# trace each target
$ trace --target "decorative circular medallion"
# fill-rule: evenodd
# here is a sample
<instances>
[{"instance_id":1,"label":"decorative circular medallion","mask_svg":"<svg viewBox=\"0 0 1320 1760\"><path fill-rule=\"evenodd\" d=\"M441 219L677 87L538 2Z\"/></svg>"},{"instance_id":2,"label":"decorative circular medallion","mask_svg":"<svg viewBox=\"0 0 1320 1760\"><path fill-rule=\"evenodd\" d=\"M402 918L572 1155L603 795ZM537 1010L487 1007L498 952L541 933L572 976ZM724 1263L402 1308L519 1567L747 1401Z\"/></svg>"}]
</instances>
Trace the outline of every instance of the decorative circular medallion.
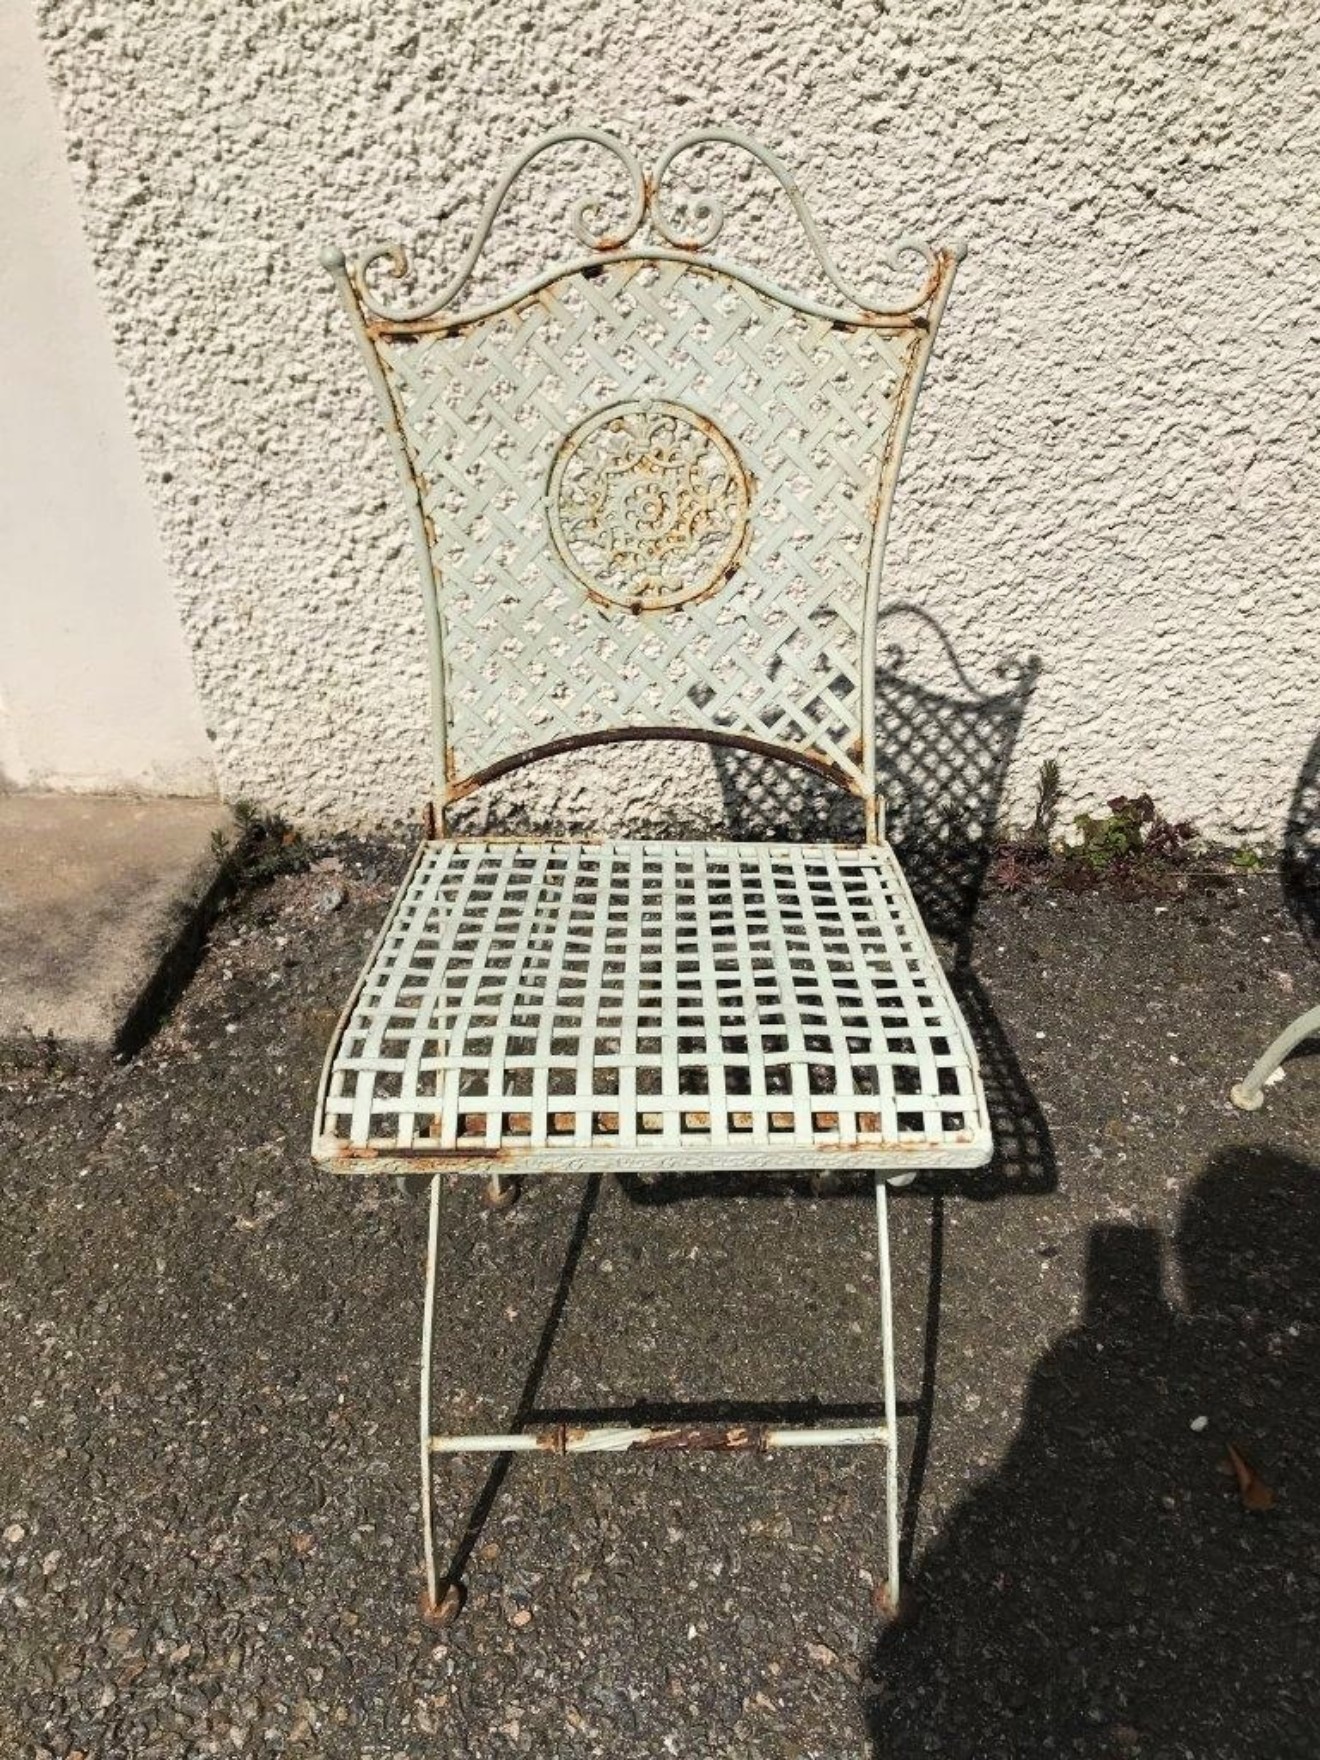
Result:
<instances>
[{"instance_id":1,"label":"decorative circular medallion","mask_svg":"<svg viewBox=\"0 0 1320 1760\"><path fill-rule=\"evenodd\" d=\"M642 400L611 404L586 417L562 442L551 469L548 486L548 518L554 545L563 563L594 597L631 610L672 607L711 591L732 573L749 537L750 482L733 445L709 418L673 402Z\"/></svg>"}]
</instances>

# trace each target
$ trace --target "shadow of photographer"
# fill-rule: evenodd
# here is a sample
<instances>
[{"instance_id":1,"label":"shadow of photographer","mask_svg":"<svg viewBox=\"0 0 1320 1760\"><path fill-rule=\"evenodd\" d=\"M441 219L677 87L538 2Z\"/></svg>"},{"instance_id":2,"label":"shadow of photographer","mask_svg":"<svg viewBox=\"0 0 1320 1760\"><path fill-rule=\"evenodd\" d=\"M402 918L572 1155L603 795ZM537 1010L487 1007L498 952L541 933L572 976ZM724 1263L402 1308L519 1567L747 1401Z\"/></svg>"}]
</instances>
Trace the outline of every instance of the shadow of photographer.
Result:
<instances>
[{"instance_id":1,"label":"shadow of photographer","mask_svg":"<svg viewBox=\"0 0 1320 1760\"><path fill-rule=\"evenodd\" d=\"M875 1755L989 1756L1269 1756L1314 1755L1320 1668L1317 1634L1320 1540L1320 1167L1270 1147L1229 1149L1211 1158L1185 1202L1173 1245L1185 1306L1166 1295L1162 1239L1152 1228L1100 1225L1090 1235L1084 1321L1054 1345L1030 1377L1019 1434L995 1475L971 1493L910 1579L903 1619L880 1636L865 1687ZM1227 1445L1262 1476L1248 1497L1236 1487Z\"/></svg>"}]
</instances>

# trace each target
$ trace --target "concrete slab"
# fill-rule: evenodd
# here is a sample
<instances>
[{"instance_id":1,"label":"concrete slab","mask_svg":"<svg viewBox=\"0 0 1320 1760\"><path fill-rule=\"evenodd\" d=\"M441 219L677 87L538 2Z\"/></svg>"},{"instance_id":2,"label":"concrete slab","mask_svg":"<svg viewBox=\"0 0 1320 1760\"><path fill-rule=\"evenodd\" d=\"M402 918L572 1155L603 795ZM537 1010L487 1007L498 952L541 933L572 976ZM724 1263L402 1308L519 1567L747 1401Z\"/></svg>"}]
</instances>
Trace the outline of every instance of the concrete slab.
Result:
<instances>
[{"instance_id":1,"label":"concrete slab","mask_svg":"<svg viewBox=\"0 0 1320 1760\"><path fill-rule=\"evenodd\" d=\"M63 1043L103 1050L119 1048L189 931L218 874L210 843L214 830L233 826L229 810L216 800L17 794L0 796L0 1041L48 1035Z\"/></svg>"}]
</instances>

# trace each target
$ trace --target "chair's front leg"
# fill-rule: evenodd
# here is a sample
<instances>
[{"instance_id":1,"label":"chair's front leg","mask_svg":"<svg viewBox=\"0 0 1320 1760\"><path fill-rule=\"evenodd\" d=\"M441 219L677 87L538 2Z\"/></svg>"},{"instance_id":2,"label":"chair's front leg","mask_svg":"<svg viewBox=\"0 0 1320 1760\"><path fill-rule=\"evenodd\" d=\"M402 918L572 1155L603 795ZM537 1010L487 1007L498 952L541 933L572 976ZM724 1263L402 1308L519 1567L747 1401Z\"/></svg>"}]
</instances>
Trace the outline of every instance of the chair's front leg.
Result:
<instances>
[{"instance_id":1,"label":"chair's front leg","mask_svg":"<svg viewBox=\"0 0 1320 1760\"><path fill-rule=\"evenodd\" d=\"M875 1179L877 1222L885 1426L887 1438L885 1472L887 1586L891 1615L898 1613L900 1588L897 1406L893 1322L892 1287L889 1243L887 1185L884 1173L877 1173Z\"/></svg>"},{"instance_id":2,"label":"chair's front leg","mask_svg":"<svg viewBox=\"0 0 1320 1760\"><path fill-rule=\"evenodd\" d=\"M447 1625L457 1618L462 1606L462 1589L457 1583L439 1583L436 1570L432 1501L433 1455L431 1444L431 1397L435 1295L441 1182L442 1176L437 1174L431 1178L426 1271L422 1326L419 1415L421 1486L421 1513L426 1581L422 1607L424 1617L431 1623Z\"/></svg>"}]
</instances>

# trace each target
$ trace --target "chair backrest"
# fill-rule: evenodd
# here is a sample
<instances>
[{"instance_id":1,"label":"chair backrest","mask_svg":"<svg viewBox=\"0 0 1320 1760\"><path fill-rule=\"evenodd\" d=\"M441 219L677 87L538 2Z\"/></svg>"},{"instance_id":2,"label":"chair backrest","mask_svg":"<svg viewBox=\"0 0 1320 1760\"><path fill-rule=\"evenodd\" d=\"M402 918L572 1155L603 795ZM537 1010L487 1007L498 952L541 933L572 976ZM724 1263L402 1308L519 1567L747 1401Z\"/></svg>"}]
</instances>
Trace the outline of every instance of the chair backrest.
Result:
<instances>
[{"instance_id":1,"label":"chair backrest","mask_svg":"<svg viewBox=\"0 0 1320 1760\"><path fill-rule=\"evenodd\" d=\"M600 130L559 131L530 145L495 187L458 276L433 301L410 307L391 302L380 281L408 273L401 247L376 245L351 261L326 251L368 361L407 498L423 580L431 648L436 814L484 782L533 758L608 739L693 738L742 747L816 769L863 800L869 837L883 834L875 755L875 642L884 536L901 454L926 361L961 252L901 239L883 257L917 286L888 302L844 283L787 171L772 153L732 130L702 130L673 143L649 177L624 143ZM590 198L576 205L574 226L584 250L488 304L462 306L489 229L517 175L536 157L569 140L586 140L613 154L631 181L631 210L613 234L600 230ZM667 172L677 155L712 142L736 147L758 159L784 187L831 293L821 302L709 254L724 220L713 197L696 200L684 233L661 200ZM656 242L635 242L647 222Z\"/></svg>"}]
</instances>

